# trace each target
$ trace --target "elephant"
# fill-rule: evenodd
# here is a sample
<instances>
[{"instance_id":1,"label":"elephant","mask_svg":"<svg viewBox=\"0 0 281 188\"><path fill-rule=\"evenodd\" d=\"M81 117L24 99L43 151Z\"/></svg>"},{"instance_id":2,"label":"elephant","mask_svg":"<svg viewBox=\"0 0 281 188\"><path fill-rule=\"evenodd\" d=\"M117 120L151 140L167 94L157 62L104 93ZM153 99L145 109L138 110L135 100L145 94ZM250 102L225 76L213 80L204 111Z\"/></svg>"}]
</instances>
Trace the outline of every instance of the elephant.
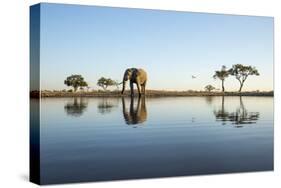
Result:
<instances>
[{"instance_id":1,"label":"elephant","mask_svg":"<svg viewBox=\"0 0 281 188\"><path fill-rule=\"evenodd\" d=\"M131 97L130 102L130 104L129 111L126 107L126 105L124 97L122 97L122 103L123 113L124 119L126 124L130 125L134 125L144 123L147 119L147 111L146 107L145 98L143 95L142 97L138 97L136 107L134 104L134 97Z\"/></svg>"},{"instance_id":2,"label":"elephant","mask_svg":"<svg viewBox=\"0 0 281 188\"><path fill-rule=\"evenodd\" d=\"M137 86L139 96L146 93L145 89L147 81L147 74L143 69L131 68L130 68L125 71L123 79L123 86L122 93L123 95L125 90L126 84L126 83L129 79L130 83L130 88L131 96L135 95L134 94L134 90L133 85L135 83Z\"/></svg>"}]
</instances>

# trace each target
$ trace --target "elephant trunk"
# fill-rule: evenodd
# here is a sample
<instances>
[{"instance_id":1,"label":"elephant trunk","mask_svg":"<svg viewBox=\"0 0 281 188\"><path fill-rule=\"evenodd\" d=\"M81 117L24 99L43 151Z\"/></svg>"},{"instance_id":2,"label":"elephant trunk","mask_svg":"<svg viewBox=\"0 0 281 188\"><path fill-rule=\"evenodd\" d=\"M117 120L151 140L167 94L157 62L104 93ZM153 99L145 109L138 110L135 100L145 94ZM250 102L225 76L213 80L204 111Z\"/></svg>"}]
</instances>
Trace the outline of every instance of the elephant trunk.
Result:
<instances>
[{"instance_id":1,"label":"elephant trunk","mask_svg":"<svg viewBox=\"0 0 281 188\"><path fill-rule=\"evenodd\" d=\"M120 93L124 94L125 89L126 85L126 81L124 80L123 79L123 83L122 92Z\"/></svg>"}]
</instances>

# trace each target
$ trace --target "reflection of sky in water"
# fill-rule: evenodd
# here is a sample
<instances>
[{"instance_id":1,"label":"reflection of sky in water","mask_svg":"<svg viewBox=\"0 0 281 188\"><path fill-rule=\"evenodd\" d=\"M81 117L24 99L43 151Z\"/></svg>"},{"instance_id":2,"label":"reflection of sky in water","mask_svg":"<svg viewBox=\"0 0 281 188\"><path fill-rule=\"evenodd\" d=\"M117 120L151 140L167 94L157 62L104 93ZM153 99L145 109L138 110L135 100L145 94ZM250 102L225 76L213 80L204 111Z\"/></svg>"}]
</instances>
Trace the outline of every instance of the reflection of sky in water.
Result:
<instances>
[{"instance_id":1,"label":"reflection of sky in water","mask_svg":"<svg viewBox=\"0 0 281 188\"><path fill-rule=\"evenodd\" d=\"M244 109L249 113L258 113L259 115L254 124L243 124L242 128L236 129L232 121L225 121L226 126L222 126L222 122L217 120L214 112L222 109L222 97L180 97L174 98L168 97L166 98L147 98L141 102L136 97L133 101L133 108L129 109L132 102L130 98L121 99L121 98L70 98L43 98L41 106L41 157L43 182L56 183L63 182L120 179L133 178L214 173L268 170L272 169L273 161L273 97L242 97ZM224 110L230 113L236 112L241 106L240 97L224 97ZM70 112L76 112L75 117L65 109L70 108Z\"/></svg>"}]
</instances>

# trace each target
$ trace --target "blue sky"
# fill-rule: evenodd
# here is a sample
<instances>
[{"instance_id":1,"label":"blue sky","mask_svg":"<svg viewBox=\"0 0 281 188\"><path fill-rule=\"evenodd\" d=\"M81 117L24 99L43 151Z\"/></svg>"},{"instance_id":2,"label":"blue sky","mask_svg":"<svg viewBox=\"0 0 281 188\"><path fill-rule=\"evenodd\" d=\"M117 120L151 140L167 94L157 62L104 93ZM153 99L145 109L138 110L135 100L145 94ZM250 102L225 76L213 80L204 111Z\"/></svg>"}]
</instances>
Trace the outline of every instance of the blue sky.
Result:
<instances>
[{"instance_id":1,"label":"blue sky","mask_svg":"<svg viewBox=\"0 0 281 188\"><path fill-rule=\"evenodd\" d=\"M64 84L64 79L71 74L81 74L93 89L98 89L96 82L102 76L121 81L125 69L130 67L143 68L149 74L147 89L185 90L203 90L207 84L211 84L218 88L222 84L212 78L214 71L220 69L223 64L229 68L234 64L238 63L255 66L260 71L260 76L249 77L244 86L244 90L273 90L273 18L267 17L243 16L167 11L86 6L54 4L41 4L41 44L40 48L41 76L41 89L68 89ZM239 84L235 77L229 77L225 84L226 90L238 90ZM196 75L197 79L192 79L190 75Z\"/></svg>"}]
</instances>

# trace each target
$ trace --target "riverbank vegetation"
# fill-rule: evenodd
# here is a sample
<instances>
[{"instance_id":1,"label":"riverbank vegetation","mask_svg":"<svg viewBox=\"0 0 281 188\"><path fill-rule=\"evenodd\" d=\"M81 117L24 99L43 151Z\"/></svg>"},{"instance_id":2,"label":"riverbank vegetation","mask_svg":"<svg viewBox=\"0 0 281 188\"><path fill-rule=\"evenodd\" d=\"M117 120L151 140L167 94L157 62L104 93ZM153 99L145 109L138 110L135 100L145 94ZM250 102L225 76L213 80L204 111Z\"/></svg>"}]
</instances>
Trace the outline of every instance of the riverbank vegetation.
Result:
<instances>
[{"instance_id":1,"label":"riverbank vegetation","mask_svg":"<svg viewBox=\"0 0 281 188\"><path fill-rule=\"evenodd\" d=\"M147 90L146 93L146 97L171 97L192 96L272 96L274 95L273 91L258 91L236 92L224 92L224 93L216 91L211 92L207 91L195 91L191 90L185 91L176 91L154 90ZM94 91L86 91L70 92L65 90L61 91L53 91L43 90L45 91L41 91L41 97L115 97L130 96L130 92L129 91L125 91L124 95L121 94L119 90L109 91L100 90ZM35 98L39 97L40 92L38 91L34 91L32 92L31 93L31 97Z\"/></svg>"}]
</instances>

